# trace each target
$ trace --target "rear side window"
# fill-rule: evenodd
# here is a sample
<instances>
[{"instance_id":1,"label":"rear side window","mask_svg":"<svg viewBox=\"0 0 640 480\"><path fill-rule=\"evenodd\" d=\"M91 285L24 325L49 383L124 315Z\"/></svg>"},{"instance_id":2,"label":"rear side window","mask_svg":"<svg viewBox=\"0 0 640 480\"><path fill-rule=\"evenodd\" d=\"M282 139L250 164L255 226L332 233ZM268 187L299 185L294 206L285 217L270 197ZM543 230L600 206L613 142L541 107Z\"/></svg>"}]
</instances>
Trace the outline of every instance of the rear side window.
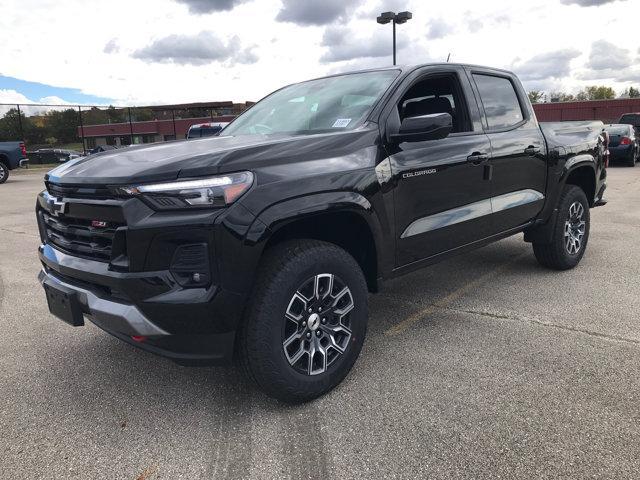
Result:
<instances>
[{"instance_id":1,"label":"rear side window","mask_svg":"<svg viewBox=\"0 0 640 480\"><path fill-rule=\"evenodd\" d=\"M521 122L524 117L515 89L511 81L507 78L480 74L474 74L473 76L479 91L481 99L484 109L489 129L501 129L513 126Z\"/></svg>"}]
</instances>

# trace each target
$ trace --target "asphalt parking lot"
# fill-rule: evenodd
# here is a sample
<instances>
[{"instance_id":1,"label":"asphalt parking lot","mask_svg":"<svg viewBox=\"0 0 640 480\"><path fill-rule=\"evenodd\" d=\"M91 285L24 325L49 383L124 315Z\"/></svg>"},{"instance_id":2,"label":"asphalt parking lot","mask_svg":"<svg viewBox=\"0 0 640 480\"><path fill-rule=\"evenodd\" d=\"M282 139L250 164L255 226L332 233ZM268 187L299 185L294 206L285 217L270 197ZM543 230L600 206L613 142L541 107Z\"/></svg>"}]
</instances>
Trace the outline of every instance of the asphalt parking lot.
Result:
<instances>
[{"instance_id":1,"label":"asphalt parking lot","mask_svg":"<svg viewBox=\"0 0 640 480\"><path fill-rule=\"evenodd\" d=\"M345 382L330 394L306 406L288 407L266 398L246 383L234 368L186 368L130 347L90 324L83 328L72 328L51 316L36 277L39 267L36 251L39 243L33 212L35 195L41 189L42 172L18 172L0 190L0 478L29 478L357 478L638 478L640 465L640 269L640 168L610 168L607 206L593 210L589 248L578 269L560 274L538 267L530 247L518 236L385 284L382 294L370 297L370 329L361 357Z\"/></svg>"}]
</instances>

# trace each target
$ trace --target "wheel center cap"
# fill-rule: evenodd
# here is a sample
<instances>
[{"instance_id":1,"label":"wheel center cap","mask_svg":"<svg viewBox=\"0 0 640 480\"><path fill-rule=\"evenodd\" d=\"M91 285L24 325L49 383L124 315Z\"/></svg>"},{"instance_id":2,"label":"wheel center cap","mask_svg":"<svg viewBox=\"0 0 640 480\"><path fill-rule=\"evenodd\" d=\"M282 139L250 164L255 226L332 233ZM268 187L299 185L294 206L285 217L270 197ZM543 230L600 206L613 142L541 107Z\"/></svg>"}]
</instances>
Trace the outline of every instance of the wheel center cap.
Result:
<instances>
[{"instance_id":1,"label":"wheel center cap","mask_svg":"<svg viewBox=\"0 0 640 480\"><path fill-rule=\"evenodd\" d=\"M316 331L320 324L320 318L318 314L314 313L309 316L309 317L307 321L307 327L312 331Z\"/></svg>"}]
</instances>

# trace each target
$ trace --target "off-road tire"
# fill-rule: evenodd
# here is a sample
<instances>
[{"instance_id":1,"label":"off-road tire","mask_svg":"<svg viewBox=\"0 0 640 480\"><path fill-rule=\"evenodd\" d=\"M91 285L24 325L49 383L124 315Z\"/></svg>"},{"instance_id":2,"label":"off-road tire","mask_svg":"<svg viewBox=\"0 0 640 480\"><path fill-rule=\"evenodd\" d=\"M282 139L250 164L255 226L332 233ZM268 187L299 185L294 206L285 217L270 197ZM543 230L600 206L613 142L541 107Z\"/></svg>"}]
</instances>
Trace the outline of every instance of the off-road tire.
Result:
<instances>
[{"instance_id":1,"label":"off-road tire","mask_svg":"<svg viewBox=\"0 0 640 480\"><path fill-rule=\"evenodd\" d=\"M295 240L283 242L269 249L261 262L239 334L239 359L245 372L267 395L288 403L302 403L318 397L332 389L344 379L357 359L363 344L368 320L368 293L365 279L360 267L353 257L344 250L333 244L314 240ZM292 299L303 283L323 273L337 276L350 291L353 303L349 318L351 334L344 347L344 351L322 373L311 375L301 373L291 365L285 354L283 342L285 314L291 307Z\"/></svg>"},{"instance_id":2,"label":"off-road tire","mask_svg":"<svg viewBox=\"0 0 640 480\"><path fill-rule=\"evenodd\" d=\"M9 168L3 163L5 162L0 161L0 184L5 183L9 177Z\"/></svg>"},{"instance_id":3,"label":"off-road tire","mask_svg":"<svg viewBox=\"0 0 640 480\"><path fill-rule=\"evenodd\" d=\"M573 185L565 185L558 201L558 213L553 228L552 241L548 243L533 242L534 255L541 265L556 270L565 270L573 268L579 263L585 252L589 238L590 218L589 206L586 195L582 189ZM571 220L570 207L580 204L583 210L584 232L581 238L580 247L576 252L570 253L567 244L568 238L565 231L567 222Z\"/></svg>"}]
</instances>

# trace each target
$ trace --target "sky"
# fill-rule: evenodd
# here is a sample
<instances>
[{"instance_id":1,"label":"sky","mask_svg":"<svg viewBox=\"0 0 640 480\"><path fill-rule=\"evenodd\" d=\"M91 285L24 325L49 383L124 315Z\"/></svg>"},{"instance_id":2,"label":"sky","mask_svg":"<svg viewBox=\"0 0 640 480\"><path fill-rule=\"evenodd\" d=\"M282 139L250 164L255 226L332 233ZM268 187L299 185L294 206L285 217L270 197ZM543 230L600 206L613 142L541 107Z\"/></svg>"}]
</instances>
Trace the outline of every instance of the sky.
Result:
<instances>
[{"instance_id":1,"label":"sky","mask_svg":"<svg viewBox=\"0 0 640 480\"><path fill-rule=\"evenodd\" d=\"M450 53L452 62L481 64L516 71L528 90L563 91L574 94L586 85L607 84L619 92L630 86L640 87L640 0L447 0L91 0L0 0L0 31L4 32L0 53L0 103L24 102L138 105L231 100L237 102L256 100L284 85L337 72L391 65L391 25L378 25L374 19L381 12L411 10L414 19L397 27L399 65L445 61Z\"/></svg>"}]
</instances>

